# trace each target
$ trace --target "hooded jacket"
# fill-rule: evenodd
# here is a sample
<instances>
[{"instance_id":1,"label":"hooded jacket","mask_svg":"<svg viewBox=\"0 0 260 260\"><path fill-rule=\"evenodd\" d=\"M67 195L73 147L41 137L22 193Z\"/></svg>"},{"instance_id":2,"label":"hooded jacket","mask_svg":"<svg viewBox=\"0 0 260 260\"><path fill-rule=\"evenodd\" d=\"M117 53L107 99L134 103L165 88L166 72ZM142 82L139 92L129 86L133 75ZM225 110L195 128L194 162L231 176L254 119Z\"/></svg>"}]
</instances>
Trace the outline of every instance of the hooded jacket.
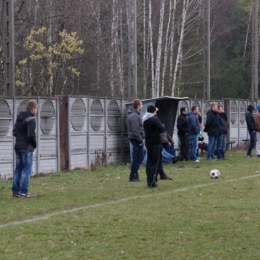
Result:
<instances>
[{"instance_id":1,"label":"hooded jacket","mask_svg":"<svg viewBox=\"0 0 260 260\"><path fill-rule=\"evenodd\" d=\"M28 122L25 119L29 117L33 117L34 116L31 112L27 111L25 112L21 112L17 117L17 119L15 125L15 133L16 139L15 146L15 150L26 150L33 151L36 147L36 133L35 135L36 123L34 119L33 119Z\"/></svg>"},{"instance_id":2,"label":"hooded jacket","mask_svg":"<svg viewBox=\"0 0 260 260\"><path fill-rule=\"evenodd\" d=\"M136 140L140 143L142 143L144 138L144 133L142 121L140 115L140 114L137 110L132 107L133 108L129 108L127 112L127 124L128 138L131 139Z\"/></svg>"},{"instance_id":3,"label":"hooded jacket","mask_svg":"<svg viewBox=\"0 0 260 260\"><path fill-rule=\"evenodd\" d=\"M211 109L207 112L207 117L205 125L204 132L207 132L208 136L214 136L216 137L221 135L222 133L220 125L220 120L216 112Z\"/></svg>"},{"instance_id":4,"label":"hooded jacket","mask_svg":"<svg viewBox=\"0 0 260 260\"><path fill-rule=\"evenodd\" d=\"M146 144L147 147L150 147L154 145L158 145L162 143L160 136L160 133L164 133L165 131L165 129L158 117L152 113L146 112L143 118L144 127Z\"/></svg>"},{"instance_id":5,"label":"hooded jacket","mask_svg":"<svg viewBox=\"0 0 260 260\"><path fill-rule=\"evenodd\" d=\"M257 131L257 127L255 119L252 112L254 109L255 108L251 105L250 104L247 108L247 110L245 114L246 124L247 122L247 128L249 132Z\"/></svg>"}]
</instances>

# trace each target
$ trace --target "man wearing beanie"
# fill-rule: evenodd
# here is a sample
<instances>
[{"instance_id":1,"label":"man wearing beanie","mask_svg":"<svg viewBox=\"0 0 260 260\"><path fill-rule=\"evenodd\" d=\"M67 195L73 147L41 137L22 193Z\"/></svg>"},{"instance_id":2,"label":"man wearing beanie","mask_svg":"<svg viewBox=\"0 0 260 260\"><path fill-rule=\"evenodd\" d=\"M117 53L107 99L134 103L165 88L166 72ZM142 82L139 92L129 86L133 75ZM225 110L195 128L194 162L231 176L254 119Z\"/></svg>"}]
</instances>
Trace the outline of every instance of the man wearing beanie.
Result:
<instances>
[{"instance_id":1,"label":"man wearing beanie","mask_svg":"<svg viewBox=\"0 0 260 260\"><path fill-rule=\"evenodd\" d=\"M145 135L146 142L147 154L146 172L147 176L147 185L149 188L153 188L158 187L157 184L157 179L159 168L162 158L162 147L161 142L160 133L162 133L166 130L162 124L156 114L158 110L155 106L151 105L147 106L147 111L144 116L143 119Z\"/></svg>"},{"instance_id":2,"label":"man wearing beanie","mask_svg":"<svg viewBox=\"0 0 260 260\"><path fill-rule=\"evenodd\" d=\"M256 140L257 140L256 143L256 153L257 157L260 157L260 131L259 133L260 127L260 104L258 104L257 107L257 113L255 115L256 127L257 125Z\"/></svg>"},{"instance_id":3,"label":"man wearing beanie","mask_svg":"<svg viewBox=\"0 0 260 260\"><path fill-rule=\"evenodd\" d=\"M252 112L255 110L254 106L250 105L249 105L245 114L246 124L247 122L247 127L250 137L250 144L247 153L247 158L251 158L253 157L251 153L255 145L256 141L256 132L257 128L255 119Z\"/></svg>"}]
</instances>

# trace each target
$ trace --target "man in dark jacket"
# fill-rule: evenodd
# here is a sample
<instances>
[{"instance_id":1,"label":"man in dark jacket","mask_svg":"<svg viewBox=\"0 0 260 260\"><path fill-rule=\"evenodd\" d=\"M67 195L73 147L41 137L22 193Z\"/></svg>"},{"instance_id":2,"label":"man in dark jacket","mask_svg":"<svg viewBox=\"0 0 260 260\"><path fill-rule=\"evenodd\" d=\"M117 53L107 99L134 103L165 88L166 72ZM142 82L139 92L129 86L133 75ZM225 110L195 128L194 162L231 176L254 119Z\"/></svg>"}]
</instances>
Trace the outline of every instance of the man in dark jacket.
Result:
<instances>
[{"instance_id":1,"label":"man in dark jacket","mask_svg":"<svg viewBox=\"0 0 260 260\"><path fill-rule=\"evenodd\" d=\"M128 110L127 113L127 124L128 138L131 143L133 147L132 155L131 170L129 178L129 181L134 182L138 182L140 181L138 173L138 171L142 163L144 158L143 141L144 137L144 133L142 121L140 115L140 111L141 111L143 107L142 102L138 99L137 99L133 101L133 107Z\"/></svg>"},{"instance_id":2,"label":"man in dark jacket","mask_svg":"<svg viewBox=\"0 0 260 260\"><path fill-rule=\"evenodd\" d=\"M256 141L256 135L257 127L254 116L253 115L253 111L256 109L251 105L249 105L245 114L246 124L247 122L247 127L250 137L250 144L247 153L247 158L251 158L252 156L252 154L251 153L255 145Z\"/></svg>"},{"instance_id":3,"label":"man in dark jacket","mask_svg":"<svg viewBox=\"0 0 260 260\"><path fill-rule=\"evenodd\" d=\"M211 105L211 109L207 112L207 116L205 125L204 132L207 132L208 136L207 158L207 159L211 161L215 161L218 160L214 158L214 150L216 145L217 139L221 134L221 131L219 119L217 113L218 115L218 107L217 103L212 103Z\"/></svg>"},{"instance_id":4,"label":"man in dark jacket","mask_svg":"<svg viewBox=\"0 0 260 260\"><path fill-rule=\"evenodd\" d=\"M199 113L199 109L197 106L193 106L192 109L192 111L188 113L188 119L189 127L188 131L190 146L190 160L192 160L196 162L199 162L197 154L198 144L198 135L200 132L200 125L197 114Z\"/></svg>"},{"instance_id":5,"label":"man in dark jacket","mask_svg":"<svg viewBox=\"0 0 260 260\"><path fill-rule=\"evenodd\" d=\"M157 184L157 179L160 168L162 157L162 142L160 137L160 133L162 133L166 130L162 124L159 119L156 115L158 109L154 106L150 104L147 108L147 111L143 117L145 136L147 152L147 160L146 167L147 181L147 185L149 188L153 188L158 187Z\"/></svg>"},{"instance_id":6,"label":"man in dark jacket","mask_svg":"<svg viewBox=\"0 0 260 260\"><path fill-rule=\"evenodd\" d=\"M32 198L37 196L31 195L28 191L29 182L32 169L33 157L33 152L36 147L36 134L35 136L36 123L34 117L37 112L37 103L33 100L28 101L26 111L19 113L14 127L13 134L16 138L15 146L16 162L16 166L13 177L12 196L15 198L23 197L28 198Z\"/></svg>"},{"instance_id":7,"label":"man in dark jacket","mask_svg":"<svg viewBox=\"0 0 260 260\"><path fill-rule=\"evenodd\" d=\"M218 116L220 124L221 134L218 138L217 141L217 155L218 159L224 159L224 157L226 149L226 144L227 126L227 117L224 111L222 106L219 105L218 108Z\"/></svg>"},{"instance_id":8,"label":"man in dark jacket","mask_svg":"<svg viewBox=\"0 0 260 260\"><path fill-rule=\"evenodd\" d=\"M187 115L188 111L189 110L185 107L181 107L180 110L180 114L177 119L177 127L178 131L177 133L181 143L180 146L180 155L179 160L181 161L185 159L185 160L189 160L189 142L188 129L189 127Z\"/></svg>"}]
</instances>

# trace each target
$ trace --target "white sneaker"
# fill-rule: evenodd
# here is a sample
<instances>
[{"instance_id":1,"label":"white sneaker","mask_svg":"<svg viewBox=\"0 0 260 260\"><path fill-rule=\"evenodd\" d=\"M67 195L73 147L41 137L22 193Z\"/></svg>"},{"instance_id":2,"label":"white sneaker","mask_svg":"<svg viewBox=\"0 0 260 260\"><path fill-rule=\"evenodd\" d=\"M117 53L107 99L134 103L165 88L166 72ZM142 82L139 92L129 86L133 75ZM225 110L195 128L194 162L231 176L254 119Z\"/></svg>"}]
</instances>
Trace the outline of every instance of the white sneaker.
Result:
<instances>
[{"instance_id":1,"label":"white sneaker","mask_svg":"<svg viewBox=\"0 0 260 260\"><path fill-rule=\"evenodd\" d=\"M198 160L198 159L194 161L196 162L201 162Z\"/></svg>"}]
</instances>

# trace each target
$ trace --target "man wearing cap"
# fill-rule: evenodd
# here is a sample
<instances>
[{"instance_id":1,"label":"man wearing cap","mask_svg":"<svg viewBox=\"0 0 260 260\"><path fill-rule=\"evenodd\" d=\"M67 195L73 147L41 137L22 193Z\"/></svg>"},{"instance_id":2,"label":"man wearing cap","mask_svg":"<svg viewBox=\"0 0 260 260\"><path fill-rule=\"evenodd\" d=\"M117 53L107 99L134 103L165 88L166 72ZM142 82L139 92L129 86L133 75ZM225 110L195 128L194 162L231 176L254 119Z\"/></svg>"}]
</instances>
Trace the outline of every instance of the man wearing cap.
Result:
<instances>
[{"instance_id":1,"label":"man wearing cap","mask_svg":"<svg viewBox=\"0 0 260 260\"><path fill-rule=\"evenodd\" d=\"M142 163L144 158L143 141L144 137L144 133L142 121L140 115L140 111L141 111L143 107L142 103L139 99L135 99L133 102L133 106L127 112L127 128L129 141L130 141L133 147L132 157L131 168L129 179L130 182L138 182L140 181L138 173L138 171Z\"/></svg>"},{"instance_id":2,"label":"man wearing cap","mask_svg":"<svg viewBox=\"0 0 260 260\"><path fill-rule=\"evenodd\" d=\"M149 188L153 188L158 187L157 182L157 178L162 158L162 142L160 137L160 133L162 133L166 130L162 124L156 114L158 110L159 109L152 105L147 106L147 111L145 114L143 118L145 135L147 152L146 175L147 173L147 185Z\"/></svg>"},{"instance_id":3,"label":"man wearing cap","mask_svg":"<svg viewBox=\"0 0 260 260\"><path fill-rule=\"evenodd\" d=\"M249 105L245 114L246 124L247 122L247 127L250 137L250 144L247 153L247 158L251 158L253 157L252 154L251 154L256 142L256 135L257 127L255 119L253 115L253 111L255 110L254 106L250 105Z\"/></svg>"}]
</instances>

